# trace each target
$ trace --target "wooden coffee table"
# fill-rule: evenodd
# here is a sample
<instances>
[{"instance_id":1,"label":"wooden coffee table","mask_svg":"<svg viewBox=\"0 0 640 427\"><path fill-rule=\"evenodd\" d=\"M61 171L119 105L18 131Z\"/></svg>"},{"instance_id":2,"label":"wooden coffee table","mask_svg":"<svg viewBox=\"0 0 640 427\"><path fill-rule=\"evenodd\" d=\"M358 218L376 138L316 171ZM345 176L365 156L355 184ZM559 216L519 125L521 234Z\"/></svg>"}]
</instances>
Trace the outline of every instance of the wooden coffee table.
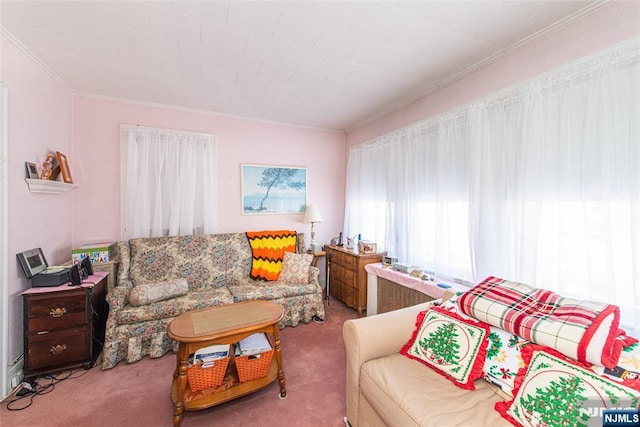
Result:
<instances>
[{"instance_id":1,"label":"wooden coffee table","mask_svg":"<svg viewBox=\"0 0 640 427\"><path fill-rule=\"evenodd\" d=\"M179 343L179 347L171 391L174 410L173 425L179 427L185 410L199 410L219 404L253 392L265 387L278 379L280 387L279 398L286 398L285 382L280 343L278 322L283 318L283 309L277 304L270 301L246 301L187 312L175 318L168 327L168 336ZM188 356L200 348L215 344L229 344L238 342L255 333L268 333L273 337L274 356L267 376L239 383L233 362L230 361L226 379L221 386L206 389L193 393L187 385Z\"/></svg>"}]
</instances>

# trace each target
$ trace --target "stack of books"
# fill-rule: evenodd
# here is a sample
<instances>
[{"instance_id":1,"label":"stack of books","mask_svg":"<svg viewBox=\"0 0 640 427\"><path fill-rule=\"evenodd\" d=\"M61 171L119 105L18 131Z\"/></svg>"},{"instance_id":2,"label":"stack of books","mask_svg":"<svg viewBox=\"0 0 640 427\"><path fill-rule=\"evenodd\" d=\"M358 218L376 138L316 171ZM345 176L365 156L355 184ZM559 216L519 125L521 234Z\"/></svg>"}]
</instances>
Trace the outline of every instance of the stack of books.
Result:
<instances>
[{"instance_id":1,"label":"stack of books","mask_svg":"<svg viewBox=\"0 0 640 427\"><path fill-rule=\"evenodd\" d=\"M215 361L224 358L229 357L230 344L220 344L218 345L213 345L205 347L198 349L195 353L191 354L189 358L189 362L188 366L201 363L201 368L206 368L211 367L215 365Z\"/></svg>"},{"instance_id":2,"label":"stack of books","mask_svg":"<svg viewBox=\"0 0 640 427\"><path fill-rule=\"evenodd\" d=\"M235 349L235 356L254 356L271 350L271 346L268 339L264 333L257 333L259 334L254 334L248 337L236 344Z\"/></svg>"}]
</instances>

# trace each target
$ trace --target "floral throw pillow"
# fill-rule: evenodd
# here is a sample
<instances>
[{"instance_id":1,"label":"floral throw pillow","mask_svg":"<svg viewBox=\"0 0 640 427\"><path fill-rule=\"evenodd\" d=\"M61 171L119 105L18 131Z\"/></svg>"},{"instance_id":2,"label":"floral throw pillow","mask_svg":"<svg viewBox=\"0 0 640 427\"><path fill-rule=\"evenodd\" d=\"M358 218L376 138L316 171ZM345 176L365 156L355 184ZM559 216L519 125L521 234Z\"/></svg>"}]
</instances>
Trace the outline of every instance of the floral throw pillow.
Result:
<instances>
[{"instance_id":1,"label":"floral throw pillow","mask_svg":"<svg viewBox=\"0 0 640 427\"><path fill-rule=\"evenodd\" d=\"M401 350L401 354L418 361L433 369L450 380L456 385L465 389L475 389L473 381L483 376L482 370L486 354L489 331L489 326L481 322L468 319L464 319L455 313L439 307L434 307L420 313L417 318L415 331L411 339Z\"/></svg>"},{"instance_id":2,"label":"floral throw pillow","mask_svg":"<svg viewBox=\"0 0 640 427\"><path fill-rule=\"evenodd\" d=\"M581 363L568 358L561 353L551 348L530 344L521 349L527 367L520 370L515 382L515 396L512 401L496 403L495 407L505 419L516 425L529 426L579 426L602 425L601 408L636 408L640 403L640 392L597 374Z\"/></svg>"},{"instance_id":3,"label":"floral throw pillow","mask_svg":"<svg viewBox=\"0 0 640 427\"><path fill-rule=\"evenodd\" d=\"M129 298L130 305L135 306L140 306L184 295L188 292L189 288L187 280L183 278L179 278L156 283L148 283L137 285L130 291Z\"/></svg>"},{"instance_id":4,"label":"floral throw pillow","mask_svg":"<svg viewBox=\"0 0 640 427\"><path fill-rule=\"evenodd\" d=\"M292 284L305 284L309 283L309 268L313 259L313 254L297 254L286 252L283 259L282 268L279 277L277 281Z\"/></svg>"}]
</instances>

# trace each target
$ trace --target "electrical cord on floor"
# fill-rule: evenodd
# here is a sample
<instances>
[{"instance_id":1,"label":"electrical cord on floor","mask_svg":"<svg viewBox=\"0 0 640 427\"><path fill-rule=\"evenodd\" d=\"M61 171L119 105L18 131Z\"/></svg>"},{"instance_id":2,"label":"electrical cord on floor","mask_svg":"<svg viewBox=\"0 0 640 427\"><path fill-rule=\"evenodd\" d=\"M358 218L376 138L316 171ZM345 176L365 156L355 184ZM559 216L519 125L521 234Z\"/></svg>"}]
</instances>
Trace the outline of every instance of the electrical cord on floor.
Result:
<instances>
[{"instance_id":1,"label":"electrical cord on floor","mask_svg":"<svg viewBox=\"0 0 640 427\"><path fill-rule=\"evenodd\" d=\"M89 370L69 370L57 375L47 374L29 382L25 382L20 390L15 393L15 397L6 401L7 410L12 411L16 411L25 409L31 406L35 397L39 395L47 394L53 391L56 385L62 381L81 377L86 374Z\"/></svg>"}]
</instances>

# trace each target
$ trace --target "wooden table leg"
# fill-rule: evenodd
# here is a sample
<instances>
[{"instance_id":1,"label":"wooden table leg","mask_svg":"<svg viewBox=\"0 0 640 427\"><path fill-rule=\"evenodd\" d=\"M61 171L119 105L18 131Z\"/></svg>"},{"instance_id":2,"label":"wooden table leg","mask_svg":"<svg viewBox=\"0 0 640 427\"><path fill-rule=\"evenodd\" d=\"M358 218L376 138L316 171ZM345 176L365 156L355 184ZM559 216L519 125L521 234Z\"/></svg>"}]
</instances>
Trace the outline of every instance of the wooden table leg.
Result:
<instances>
[{"instance_id":1,"label":"wooden table leg","mask_svg":"<svg viewBox=\"0 0 640 427\"><path fill-rule=\"evenodd\" d=\"M173 380L175 393L174 398L174 412L173 423L174 427L178 427L180 425L184 411L184 395L186 390L187 380L188 354L187 345L180 342L177 358L177 365Z\"/></svg>"},{"instance_id":2,"label":"wooden table leg","mask_svg":"<svg viewBox=\"0 0 640 427\"><path fill-rule=\"evenodd\" d=\"M279 335L279 328L277 322L273 327L273 331L275 351L275 355L277 363L278 369L278 379L280 387L280 392L279 397L282 399L286 398L287 395L285 385L285 379L282 361L281 346Z\"/></svg>"}]
</instances>

